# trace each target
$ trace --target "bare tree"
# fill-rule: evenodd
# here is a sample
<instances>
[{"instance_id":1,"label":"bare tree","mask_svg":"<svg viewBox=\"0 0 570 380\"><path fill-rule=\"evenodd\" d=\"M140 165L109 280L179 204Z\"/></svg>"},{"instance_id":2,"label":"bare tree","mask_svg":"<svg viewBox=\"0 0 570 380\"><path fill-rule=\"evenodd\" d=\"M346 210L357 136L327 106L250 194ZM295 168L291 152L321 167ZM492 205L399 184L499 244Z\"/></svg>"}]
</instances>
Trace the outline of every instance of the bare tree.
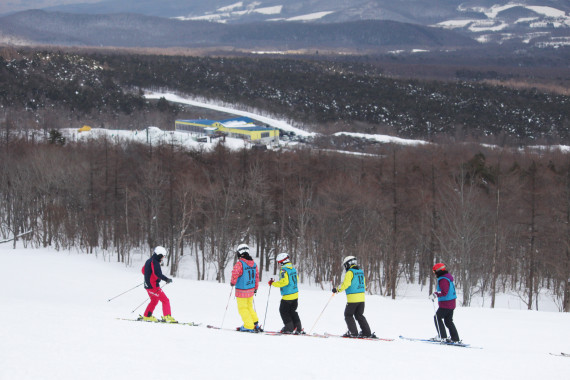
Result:
<instances>
[{"instance_id":1,"label":"bare tree","mask_svg":"<svg viewBox=\"0 0 570 380\"><path fill-rule=\"evenodd\" d=\"M442 258L452 268L456 267L456 272L463 291L463 305L468 306L470 305L472 295L477 291L477 286L483 266L480 258L487 248L486 241L486 225L489 216L485 209L475 182L475 175L467 172L465 166L461 165L456 175L452 177L446 185L441 188L440 196L447 201L442 203L441 218L442 227L438 236Z\"/></svg>"}]
</instances>

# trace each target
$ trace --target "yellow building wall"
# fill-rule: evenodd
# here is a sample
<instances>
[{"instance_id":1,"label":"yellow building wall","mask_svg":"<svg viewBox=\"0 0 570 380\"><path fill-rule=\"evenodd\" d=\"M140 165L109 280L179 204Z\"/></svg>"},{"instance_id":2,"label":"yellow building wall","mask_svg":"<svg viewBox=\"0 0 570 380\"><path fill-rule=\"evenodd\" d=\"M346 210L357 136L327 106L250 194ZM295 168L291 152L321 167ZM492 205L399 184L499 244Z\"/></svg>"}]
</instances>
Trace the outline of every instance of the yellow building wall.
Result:
<instances>
[{"instance_id":1,"label":"yellow building wall","mask_svg":"<svg viewBox=\"0 0 570 380\"><path fill-rule=\"evenodd\" d=\"M249 136L251 140L259 140L263 137L261 137L262 133L269 133L269 137L272 138L279 136L279 130L275 129L271 130L257 131L252 131L244 130L237 128L227 128L222 126L218 128L220 129L218 130L229 133L238 133L240 134Z\"/></svg>"},{"instance_id":2,"label":"yellow building wall","mask_svg":"<svg viewBox=\"0 0 570 380\"><path fill-rule=\"evenodd\" d=\"M269 138L274 138L279 136L279 130L277 129L258 131L243 130L238 128L228 128L218 122L214 122L213 124L204 124L188 122L180 121L176 121L175 124L178 125L184 125L200 127L205 128L212 127L217 128L220 132L239 134L250 137L248 138L253 141L260 140L263 133L269 133Z\"/></svg>"}]
</instances>

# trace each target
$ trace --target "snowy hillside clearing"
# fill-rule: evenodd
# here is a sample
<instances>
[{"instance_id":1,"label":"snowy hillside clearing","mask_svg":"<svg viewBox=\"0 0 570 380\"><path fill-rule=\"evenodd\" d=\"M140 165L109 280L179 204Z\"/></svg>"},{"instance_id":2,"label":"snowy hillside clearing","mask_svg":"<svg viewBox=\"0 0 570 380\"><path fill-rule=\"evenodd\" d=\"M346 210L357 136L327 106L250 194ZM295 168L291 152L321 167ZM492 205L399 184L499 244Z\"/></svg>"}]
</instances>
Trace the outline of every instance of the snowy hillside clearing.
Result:
<instances>
[{"instance_id":1,"label":"snowy hillside clearing","mask_svg":"<svg viewBox=\"0 0 570 380\"><path fill-rule=\"evenodd\" d=\"M283 370L296 379L385 379L414 380L431 377L443 372L457 379L508 379L563 378L570 365L569 359L548 354L570 351L570 315L561 313L479 308L458 308L454 317L462 340L484 348L479 350L403 341L397 336L430 337L435 335L432 304L425 295L395 300L367 295L365 316L378 336L396 338L393 342L360 341L336 338L321 339L291 336L272 336L213 330L207 328L122 321L115 318L136 318L133 309L147 298L142 286L108 303L108 299L142 282L140 270L144 256L130 268L105 257L65 251L13 249L0 245L0 257L5 267L4 311L1 315L0 380L96 379L119 380L158 378L171 379L266 379L283 377ZM192 321L221 325L230 290L229 284L176 278L164 290L170 299L174 316L181 321ZM311 328L331 296L329 291L313 289L301 283L300 315L306 329ZM316 332L344 333L345 329L343 314L346 295L340 294L333 298L315 328ZM266 328L274 330L281 327L278 309L280 296L263 282L255 299L256 307L261 320L269 298ZM224 327L234 327L241 324L233 297L227 311Z\"/></svg>"}]
</instances>

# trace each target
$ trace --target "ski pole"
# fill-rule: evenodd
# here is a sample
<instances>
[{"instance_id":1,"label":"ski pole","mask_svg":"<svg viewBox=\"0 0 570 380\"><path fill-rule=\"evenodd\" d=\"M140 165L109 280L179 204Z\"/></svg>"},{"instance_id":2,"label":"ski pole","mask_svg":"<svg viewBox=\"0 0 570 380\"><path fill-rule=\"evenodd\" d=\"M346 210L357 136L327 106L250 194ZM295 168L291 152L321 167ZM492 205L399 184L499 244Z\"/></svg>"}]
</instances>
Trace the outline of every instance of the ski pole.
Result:
<instances>
[{"instance_id":1,"label":"ski pole","mask_svg":"<svg viewBox=\"0 0 570 380\"><path fill-rule=\"evenodd\" d=\"M270 294L272 286L270 285L269 291L267 299L266 309L265 314L263 326L264 330L265 329L265 325L267 314L268 307L270 296Z\"/></svg>"},{"instance_id":2,"label":"ski pole","mask_svg":"<svg viewBox=\"0 0 570 380\"><path fill-rule=\"evenodd\" d=\"M134 312L139 308L145 303L147 302L146 298L144 301L133 310L130 312L132 313ZM168 285L168 283L164 285L163 288Z\"/></svg>"},{"instance_id":3,"label":"ski pole","mask_svg":"<svg viewBox=\"0 0 570 380\"><path fill-rule=\"evenodd\" d=\"M437 317L437 312L435 308L435 302L432 298L432 304L434 311L434 320L436 325L437 333L438 331L438 336L440 339L441 341L441 334L439 325L439 321Z\"/></svg>"},{"instance_id":4,"label":"ski pole","mask_svg":"<svg viewBox=\"0 0 570 380\"><path fill-rule=\"evenodd\" d=\"M134 309L130 312L133 313L144 304L148 301L147 300L146 298L143 302Z\"/></svg>"},{"instance_id":5,"label":"ski pole","mask_svg":"<svg viewBox=\"0 0 570 380\"><path fill-rule=\"evenodd\" d=\"M136 286L120 294L109 299L108 298L108 302L109 302L114 299L117 298L122 295L133 290L138 287L144 284L144 282L140 284L139 284Z\"/></svg>"},{"instance_id":6,"label":"ski pole","mask_svg":"<svg viewBox=\"0 0 570 380\"><path fill-rule=\"evenodd\" d=\"M317 319L309 332L309 335L311 335L314 328L319 320L323 314L328 305L336 293L333 293L331 297L329 299L322 311Z\"/></svg>"},{"instance_id":7,"label":"ski pole","mask_svg":"<svg viewBox=\"0 0 570 380\"><path fill-rule=\"evenodd\" d=\"M225 318L228 308L231 298L231 296L233 291L233 287L232 285L230 292L227 303L224 313L221 325L220 326L221 329L225 320Z\"/></svg>"}]
</instances>

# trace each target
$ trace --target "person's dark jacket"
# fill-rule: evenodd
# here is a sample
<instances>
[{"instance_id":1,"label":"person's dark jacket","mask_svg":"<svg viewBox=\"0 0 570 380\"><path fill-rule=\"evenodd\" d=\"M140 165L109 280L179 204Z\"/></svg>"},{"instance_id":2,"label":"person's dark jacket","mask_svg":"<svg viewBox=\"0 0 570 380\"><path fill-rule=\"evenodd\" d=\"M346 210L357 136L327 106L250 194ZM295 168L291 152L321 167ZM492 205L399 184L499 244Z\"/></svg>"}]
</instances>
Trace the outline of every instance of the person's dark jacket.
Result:
<instances>
[{"instance_id":1,"label":"person's dark jacket","mask_svg":"<svg viewBox=\"0 0 570 380\"><path fill-rule=\"evenodd\" d=\"M163 280L168 282L171 280L164 275L161 270L159 254L154 253L151 258L147 260L142 270L144 277L144 285L145 289L154 289L160 287L160 281Z\"/></svg>"}]
</instances>

